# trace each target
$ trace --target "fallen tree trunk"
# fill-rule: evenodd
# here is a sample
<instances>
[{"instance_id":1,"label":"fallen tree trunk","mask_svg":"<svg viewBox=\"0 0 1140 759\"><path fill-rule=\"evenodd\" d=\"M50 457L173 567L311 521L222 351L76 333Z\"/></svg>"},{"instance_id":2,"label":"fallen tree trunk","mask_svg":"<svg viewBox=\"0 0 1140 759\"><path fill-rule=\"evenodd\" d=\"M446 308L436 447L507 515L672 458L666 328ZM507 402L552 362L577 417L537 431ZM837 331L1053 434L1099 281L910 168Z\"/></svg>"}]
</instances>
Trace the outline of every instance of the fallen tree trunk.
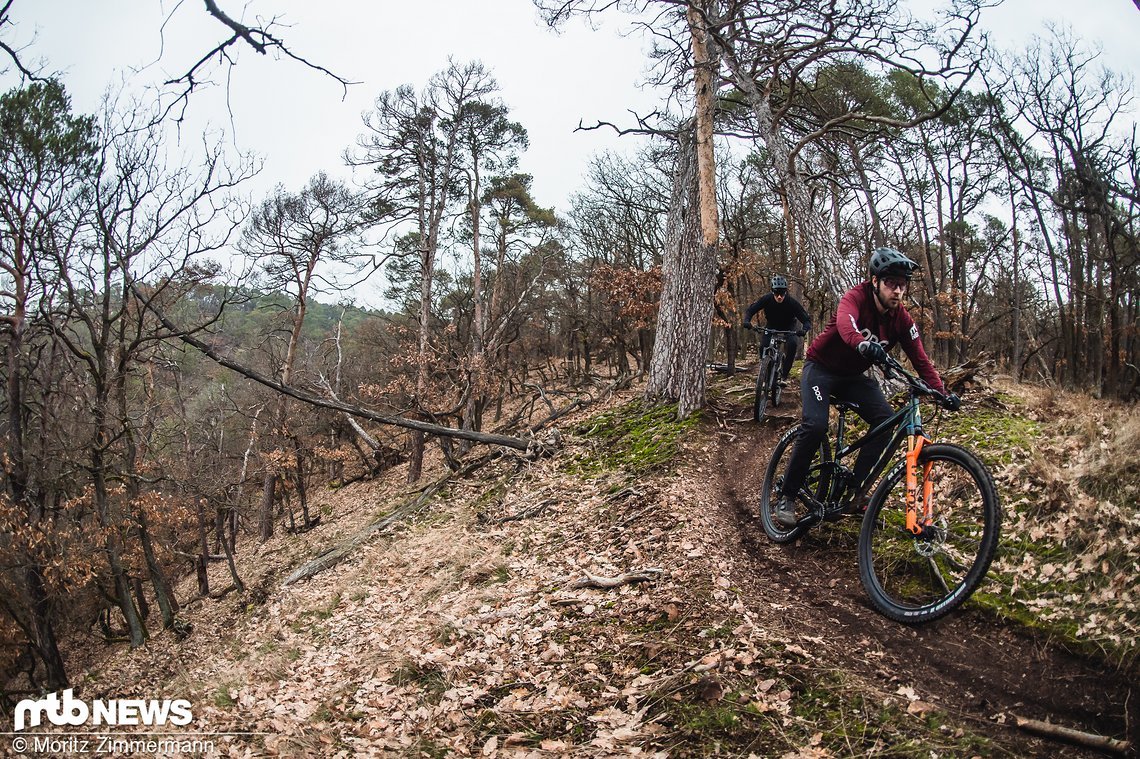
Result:
<instances>
[{"instance_id":1,"label":"fallen tree trunk","mask_svg":"<svg viewBox=\"0 0 1140 759\"><path fill-rule=\"evenodd\" d=\"M175 337L195 348L220 365L230 369L245 377L285 395L308 404L381 423L405 428L439 436L458 438L491 445L498 445L526 452L529 456L545 452L546 446L532 438L524 438L452 428L397 416L386 415L348 404L327 399L285 384L221 355L207 344L182 330L175 325L138 291L136 283L131 282L130 287L135 296L162 324Z\"/></svg>"},{"instance_id":2,"label":"fallen tree trunk","mask_svg":"<svg viewBox=\"0 0 1140 759\"><path fill-rule=\"evenodd\" d=\"M282 583L283 587L304 579L308 579L333 566L352 553L355 549L374 535L382 532L416 512L432 499L440 490L454 478L467 475L498 457L499 453L491 453L467 464L463 468L449 473L427 486L414 498L396 508L381 518L368 525L344 541L326 550L290 574Z\"/></svg>"}]
</instances>

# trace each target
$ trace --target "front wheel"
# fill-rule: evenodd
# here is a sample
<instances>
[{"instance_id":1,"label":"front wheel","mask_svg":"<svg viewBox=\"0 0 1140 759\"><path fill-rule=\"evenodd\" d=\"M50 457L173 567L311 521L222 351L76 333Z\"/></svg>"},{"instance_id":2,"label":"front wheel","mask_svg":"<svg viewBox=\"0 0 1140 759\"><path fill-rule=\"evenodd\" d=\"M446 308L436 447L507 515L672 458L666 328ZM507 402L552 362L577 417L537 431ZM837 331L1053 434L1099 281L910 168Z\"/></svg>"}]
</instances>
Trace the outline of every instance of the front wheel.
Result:
<instances>
[{"instance_id":1,"label":"front wheel","mask_svg":"<svg viewBox=\"0 0 1140 759\"><path fill-rule=\"evenodd\" d=\"M905 464L899 464L880 482L870 501L860 532L858 559L861 581L876 609L892 620L909 624L926 623L948 614L971 596L981 582L995 554L1000 532L1000 511L995 486L987 469L974 455L956 445L929 444L923 448L920 458L919 498L923 490L922 473L929 464L928 478L933 482L933 524L917 537L907 530L905 522Z\"/></svg>"},{"instance_id":2,"label":"front wheel","mask_svg":"<svg viewBox=\"0 0 1140 759\"><path fill-rule=\"evenodd\" d=\"M771 375L769 386L771 390L772 404L773 408L779 408L784 387L781 383L782 361L778 360L772 362Z\"/></svg>"},{"instance_id":3,"label":"front wheel","mask_svg":"<svg viewBox=\"0 0 1140 759\"><path fill-rule=\"evenodd\" d=\"M766 534L775 543L786 543L796 540L808 530L808 526L785 527L775 520L775 506L782 493L783 479L800 428L797 426L786 432L776 444L765 472L760 500L761 523ZM818 501L824 501L830 487L832 467L829 442L825 438L814 453L807 476L800 490L808 493ZM807 515L807 507L796 497L796 512L800 518Z\"/></svg>"},{"instance_id":4,"label":"front wheel","mask_svg":"<svg viewBox=\"0 0 1140 759\"><path fill-rule=\"evenodd\" d=\"M762 420L766 410L769 399L769 387L768 383L772 362L769 358L762 358L757 375L754 406L754 421L758 421Z\"/></svg>"}]
</instances>

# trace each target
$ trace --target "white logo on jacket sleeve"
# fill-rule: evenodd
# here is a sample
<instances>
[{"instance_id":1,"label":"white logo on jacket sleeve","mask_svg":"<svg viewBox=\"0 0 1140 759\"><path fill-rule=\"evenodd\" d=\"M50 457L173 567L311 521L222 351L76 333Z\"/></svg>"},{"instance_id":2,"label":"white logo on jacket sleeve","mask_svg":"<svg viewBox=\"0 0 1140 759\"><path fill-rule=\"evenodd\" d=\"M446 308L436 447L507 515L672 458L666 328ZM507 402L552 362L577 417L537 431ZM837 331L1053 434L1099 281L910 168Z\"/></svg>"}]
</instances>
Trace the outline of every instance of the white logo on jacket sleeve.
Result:
<instances>
[{"instance_id":1,"label":"white logo on jacket sleeve","mask_svg":"<svg viewBox=\"0 0 1140 759\"><path fill-rule=\"evenodd\" d=\"M910 337L912 341L917 341L919 338L919 334L918 329L916 324L912 324L910 331Z\"/></svg>"}]
</instances>

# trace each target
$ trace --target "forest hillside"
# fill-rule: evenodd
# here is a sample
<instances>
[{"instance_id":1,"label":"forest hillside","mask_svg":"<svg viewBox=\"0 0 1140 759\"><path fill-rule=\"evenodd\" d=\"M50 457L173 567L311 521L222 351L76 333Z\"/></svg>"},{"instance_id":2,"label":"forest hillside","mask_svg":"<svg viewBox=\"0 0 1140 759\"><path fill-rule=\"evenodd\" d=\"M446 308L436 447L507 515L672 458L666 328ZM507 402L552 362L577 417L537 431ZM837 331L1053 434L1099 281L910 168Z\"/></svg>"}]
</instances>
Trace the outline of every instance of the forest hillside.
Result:
<instances>
[{"instance_id":1,"label":"forest hillside","mask_svg":"<svg viewBox=\"0 0 1140 759\"><path fill-rule=\"evenodd\" d=\"M484 456L456 474L429 456L423 485L408 486L401 464L372 480L310 490L321 523L307 532L238 546L246 590L198 598L192 576L176 588L188 631L156 633L142 648L92 644L85 630L62 643L73 681L84 699L163 695L192 703L195 731L218 733L215 752L223 756L612 756L1038 756L1099 754L1021 730L1018 720L1038 720L1135 746L1138 724L1137 685L1140 417L1130 406L996 378L973 384L961 414L939 416L931 428L936 439L956 439L983 455L996 476L1005 517L999 554L984 586L962 609L941 621L914 629L888 621L869 606L855 567L855 519L823 526L789 547L770 544L755 518L755 496L772 443L797 417L798 397L762 425L750 421L751 376L715 377L707 409L681 423L669 407L643 405L637 387L605 395L560 423L562 449L535 460L505 451ZM229 582L223 563L210 568L215 589ZM306 566L311 577L289 581Z\"/></svg>"},{"instance_id":2,"label":"forest hillside","mask_svg":"<svg viewBox=\"0 0 1140 759\"><path fill-rule=\"evenodd\" d=\"M1134 77L1101 49L1097 34L1051 24L1004 41L986 31L999 2L965 0L921 13L909 2L503 0L480 3L318 4L284 0L159 4L161 19L130 13L100 34L92 17L12 0L0 2L0 727L0 751L37 755L412 756L486 755L1051 756L1062 750L1128 753L1136 748L1140 456L1140 149ZM914 385L891 441L909 446L909 467L889 467L861 522L846 465L781 469L800 407L797 382L752 421L760 327L786 327L788 356L809 355L838 382L901 347L932 386L936 366L961 399ZM592 76L609 33L627 36L639 53ZM786 488L803 517L781 534L771 508ZM320 119L315 134L285 146L292 110ZM592 134L622 141L579 161L570 145ZM349 42L346 31L412 29L384 44ZM621 79L649 98L608 102L601 91ZM847 345L826 361L833 323ZM553 74L570 72L588 87L557 86ZM889 621L947 613L920 628ZM332 99L363 96L346 118ZM548 119L556 103L577 112L571 120ZM86 44L57 48L70 26ZM1107 9L1080 15L1119 28ZM481 55L528 50L524 62ZM304 94L314 80L337 94ZM401 10L424 20L392 26Z\"/></svg>"}]
</instances>

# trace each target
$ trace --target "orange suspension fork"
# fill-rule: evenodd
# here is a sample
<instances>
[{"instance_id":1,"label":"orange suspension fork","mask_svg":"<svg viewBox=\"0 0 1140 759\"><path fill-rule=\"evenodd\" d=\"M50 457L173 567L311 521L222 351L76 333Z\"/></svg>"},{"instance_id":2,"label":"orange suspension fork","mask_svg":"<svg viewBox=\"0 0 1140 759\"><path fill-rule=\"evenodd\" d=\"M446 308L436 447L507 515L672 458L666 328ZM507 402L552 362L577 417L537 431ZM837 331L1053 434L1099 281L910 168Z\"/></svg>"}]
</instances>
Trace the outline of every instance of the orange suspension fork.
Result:
<instances>
[{"instance_id":1,"label":"orange suspension fork","mask_svg":"<svg viewBox=\"0 0 1140 759\"><path fill-rule=\"evenodd\" d=\"M905 494L906 506L906 528L915 535L921 534L925 525L929 523L932 513L932 502L933 484L930 475L932 461L923 465L923 479L922 486L923 512L920 520L918 510L918 463L922 448L928 440L923 435L909 435L906 457L906 490Z\"/></svg>"}]
</instances>

